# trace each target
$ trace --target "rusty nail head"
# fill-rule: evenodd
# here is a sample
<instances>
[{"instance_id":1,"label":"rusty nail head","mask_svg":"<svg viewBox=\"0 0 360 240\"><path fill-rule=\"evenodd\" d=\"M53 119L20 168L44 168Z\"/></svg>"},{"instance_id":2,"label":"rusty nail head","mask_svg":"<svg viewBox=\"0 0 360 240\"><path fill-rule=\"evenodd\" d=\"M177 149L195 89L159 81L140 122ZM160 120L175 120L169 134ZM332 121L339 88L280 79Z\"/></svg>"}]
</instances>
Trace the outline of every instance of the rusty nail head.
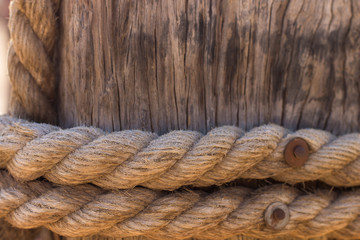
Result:
<instances>
[{"instance_id":1,"label":"rusty nail head","mask_svg":"<svg viewBox=\"0 0 360 240\"><path fill-rule=\"evenodd\" d=\"M304 139L300 138L294 138L286 145L284 153L285 160L289 166L294 167L299 167L303 166L308 159L309 155L309 147L307 143Z\"/></svg>"},{"instance_id":2,"label":"rusty nail head","mask_svg":"<svg viewBox=\"0 0 360 240\"><path fill-rule=\"evenodd\" d=\"M275 209L274 209L272 214L271 217L272 217L274 221L279 221L284 219L285 218L285 214L284 210L280 209L282 208L277 208Z\"/></svg>"},{"instance_id":3,"label":"rusty nail head","mask_svg":"<svg viewBox=\"0 0 360 240\"><path fill-rule=\"evenodd\" d=\"M265 217L264 215L265 221L267 226L270 227L275 230L280 230L284 228L287 224L289 222L290 216L289 210L286 204L285 204L281 202L275 202L271 204L270 204L265 211Z\"/></svg>"}]
</instances>

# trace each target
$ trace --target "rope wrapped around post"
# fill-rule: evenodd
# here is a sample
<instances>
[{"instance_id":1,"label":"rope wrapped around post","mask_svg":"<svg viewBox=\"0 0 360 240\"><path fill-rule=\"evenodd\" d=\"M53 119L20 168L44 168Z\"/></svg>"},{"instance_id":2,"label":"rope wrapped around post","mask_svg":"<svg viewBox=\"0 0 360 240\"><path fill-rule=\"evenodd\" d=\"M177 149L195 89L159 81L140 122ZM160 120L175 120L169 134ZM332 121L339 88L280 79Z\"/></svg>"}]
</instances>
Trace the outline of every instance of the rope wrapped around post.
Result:
<instances>
[{"instance_id":1,"label":"rope wrapped around post","mask_svg":"<svg viewBox=\"0 0 360 240\"><path fill-rule=\"evenodd\" d=\"M61 235L74 237L95 234L110 236L149 236L156 239L182 239L199 236L203 239L221 239L239 234L257 237L275 237L280 236L311 237L322 236L330 233L335 234L346 234L342 237L356 238L360 233L360 189L344 192L339 195L335 192L319 191L312 193L305 193L285 185L272 185L253 190L242 187L229 187L211 192L194 191L186 190L174 192L162 192L139 187L127 190L109 191L88 184L73 186L57 186L45 181L32 181L20 184L3 169L0 173L0 215L13 225L20 228L32 228L44 226ZM279 229L275 225L269 224L268 211L271 217L277 217L278 221L284 220ZM283 208L270 209L274 203L280 204ZM287 212L281 212L284 208Z\"/></svg>"},{"instance_id":2,"label":"rope wrapped around post","mask_svg":"<svg viewBox=\"0 0 360 240\"><path fill-rule=\"evenodd\" d=\"M42 176L55 183L67 185L90 183L109 189L128 189L139 185L153 189L174 190L186 185L201 187L224 184L239 178L254 179L272 178L279 181L292 184L312 180L320 180L332 186L356 186L360 184L360 133L354 133L336 137L325 131L312 129L304 129L293 132L276 125L263 125L246 132L234 126L227 126L215 128L206 135L193 131L173 131L161 136L144 131L134 130L106 133L99 129L91 127L77 127L63 130L56 126L20 121L6 117L0 117L0 122L4 122L0 135L0 168L7 168L16 179L23 181L33 180ZM302 167L291 167L284 159L284 151L288 143L295 138L301 138L308 144L310 155Z\"/></svg>"},{"instance_id":3,"label":"rope wrapped around post","mask_svg":"<svg viewBox=\"0 0 360 240\"><path fill-rule=\"evenodd\" d=\"M57 118L54 106L54 100L56 97L56 78L53 60L55 43L57 36L57 13L60 4L60 0L41 0L37 1L19 0L12 0L10 7L10 12L9 27L11 39L8 56L8 71L12 87L10 111L15 116L19 116L41 122L46 122L54 124L57 122Z\"/></svg>"}]
</instances>

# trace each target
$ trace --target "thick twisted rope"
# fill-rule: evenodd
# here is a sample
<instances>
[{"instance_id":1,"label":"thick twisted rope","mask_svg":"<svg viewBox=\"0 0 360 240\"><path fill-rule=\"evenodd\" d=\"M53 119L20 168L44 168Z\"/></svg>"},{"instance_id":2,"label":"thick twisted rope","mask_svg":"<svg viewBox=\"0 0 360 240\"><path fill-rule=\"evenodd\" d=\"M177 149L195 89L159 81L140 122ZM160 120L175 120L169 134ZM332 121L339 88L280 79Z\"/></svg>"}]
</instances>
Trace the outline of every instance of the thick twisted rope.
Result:
<instances>
[{"instance_id":1,"label":"thick twisted rope","mask_svg":"<svg viewBox=\"0 0 360 240\"><path fill-rule=\"evenodd\" d=\"M56 13L59 6L60 0L41 0L37 1L19 0L13 0L10 6L10 14L9 27L11 39L8 57L8 70L12 86L12 100L10 112L15 116L20 116L32 119L36 121L52 123L56 123L56 116L54 104L54 100L56 95L55 88L55 74L53 62L54 47L57 34Z\"/></svg>"},{"instance_id":2,"label":"thick twisted rope","mask_svg":"<svg viewBox=\"0 0 360 240\"><path fill-rule=\"evenodd\" d=\"M255 191L241 187L229 187L210 193L195 191L182 191L169 193L140 188L116 191L109 191L90 185L64 186L55 186L48 182L36 181L21 183L16 182L9 174L2 170L0 174L0 215L13 225L20 228L32 228L44 226L61 235L74 237L95 234L120 237L145 235L158 239L183 239L194 236L199 236L203 239L220 239L237 234L241 234L259 237L293 236L298 237L315 237L338 231L350 237L360 236L360 193L359 189L337 195L333 192L302 193L285 185L274 185L260 188ZM275 230L265 224L264 213L273 202L280 202L288 206L290 218L286 226L281 230Z\"/></svg>"},{"instance_id":3,"label":"thick twisted rope","mask_svg":"<svg viewBox=\"0 0 360 240\"><path fill-rule=\"evenodd\" d=\"M333 186L355 186L360 184L360 134L356 133L344 135L337 138L325 131L310 129L304 129L292 133L278 125L266 125L252 129L245 133L237 127L229 126L215 128L206 135L192 131L173 131L159 137L152 133L134 130L106 133L93 127L77 127L63 130L58 127L45 124L22 122L6 126L9 118L4 118L5 123L0 136L0 168L7 168L14 177L23 181L32 180L42 176L55 183L71 185L90 182L101 187L112 189L128 189L138 185L144 186L152 189L173 190L185 185L201 187L226 183L239 178L262 179L270 177L277 180L291 184L306 181L319 179ZM284 149L289 140L301 136L310 146L310 157L301 168L290 167L284 160Z\"/></svg>"}]
</instances>

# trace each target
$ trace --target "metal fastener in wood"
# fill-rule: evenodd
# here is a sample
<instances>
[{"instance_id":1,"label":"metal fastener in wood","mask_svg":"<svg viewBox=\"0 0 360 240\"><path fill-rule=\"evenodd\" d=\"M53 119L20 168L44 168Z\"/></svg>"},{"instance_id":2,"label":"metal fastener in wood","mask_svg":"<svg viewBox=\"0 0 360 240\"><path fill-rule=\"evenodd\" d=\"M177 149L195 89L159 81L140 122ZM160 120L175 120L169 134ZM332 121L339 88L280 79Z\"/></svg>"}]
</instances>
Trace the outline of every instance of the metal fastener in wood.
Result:
<instances>
[{"instance_id":1,"label":"metal fastener in wood","mask_svg":"<svg viewBox=\"0 0 360 240\"><path fill-rule=\"evenodd\" d=\"M309 147L307 143L304 139L300 138L294 138L287 144L284 153L285 160L289 166L294 167L299 167L303 166L308 159L309 157Z\"/></svg>"}]
</instances>

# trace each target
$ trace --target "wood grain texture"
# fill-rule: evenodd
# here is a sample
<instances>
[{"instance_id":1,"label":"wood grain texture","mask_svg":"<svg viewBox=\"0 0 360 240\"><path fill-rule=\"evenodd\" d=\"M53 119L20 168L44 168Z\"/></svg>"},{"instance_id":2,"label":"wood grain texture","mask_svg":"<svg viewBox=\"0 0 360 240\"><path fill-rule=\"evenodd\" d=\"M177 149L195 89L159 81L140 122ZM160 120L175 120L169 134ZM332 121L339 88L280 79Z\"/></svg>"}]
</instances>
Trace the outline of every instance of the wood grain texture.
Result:
<instances>
[{"instance_id":1,"label":"wood grain texture","mask_svg":"<svg viewBox=\"0 0 360 240\"><path fill-rule=\"evenodd\" d=\"M20 229L13 227L7 222L3 219L0 219L0 239L3 240L56 240L60 240L60 237L55 234L52 233L48 230L44 228L30 229Z\"/></svg>"},{"instance_id":2,"label":"wood grain texture","mask_svg":"<svg viewBox=\"0 0 360 240\"><path fill-rule=\"evenodd\" d=\"M58 68L59 94L58 105L59 121L62 128L80 125L93 125L109 131L128 129L139 129L153 131L161 134L176 129L190 129L205 132L216 126L230 124L248 129L266 123L272 122L293 129L310 127L328 130L338 135L360 130L360 1L354 0L283 0L231 1L199 0L195 1L181 0L177 1L157 0L131 0L117 1L76 0L62 2L60 13L60 33L58 47Z\"/></svg>"},{"instance_id":3,"label":"wood grain texture","mask_svg":"<svg viewBox=\"0 0 360 240\"><path fill-rule=\"evenodd\" d=\"M344 133L360 130L360 102L360 39L360 1L323 0L319 1L200 1L107 1L81 0L75 1L63 1L61 8L61 22L59 74L59 99L58 106L61 126L66 127L85 124L97 126L110 131L124 129L142 129L163 133L173 129L193 129L205 132L215 126L231 124L248 129L264 123L273 122L292 129L310 127L329 130L335 133Z\"/></svg>"}]
</instances>

